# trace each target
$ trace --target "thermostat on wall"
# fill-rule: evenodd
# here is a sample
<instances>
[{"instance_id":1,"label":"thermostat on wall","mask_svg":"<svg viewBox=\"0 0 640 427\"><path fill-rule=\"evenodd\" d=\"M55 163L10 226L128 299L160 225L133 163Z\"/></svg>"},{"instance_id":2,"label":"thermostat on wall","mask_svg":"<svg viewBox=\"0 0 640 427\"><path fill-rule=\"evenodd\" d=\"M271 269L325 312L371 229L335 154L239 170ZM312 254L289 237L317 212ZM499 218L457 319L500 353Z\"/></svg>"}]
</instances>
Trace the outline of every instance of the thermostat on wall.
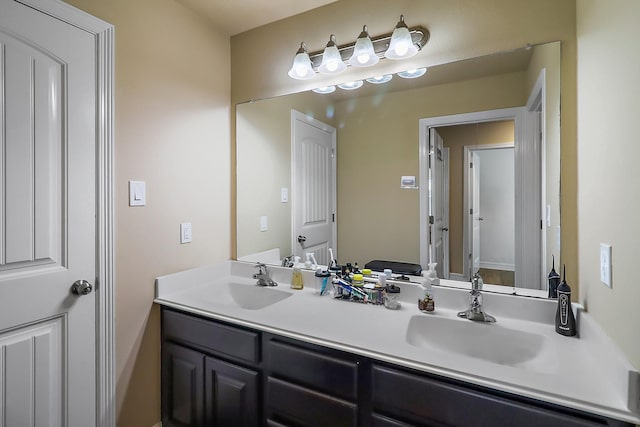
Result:
<instances>
[{"instance_id":1,"label":"thermostat on wall","mask_svg":"<svg viewBox=\"0 0 640 427\"><path fill-rule=\"evenodd\" d=\"M417 189L416 178L415 176L402 176L401 179L401 188L404 189Z\"/></svg>"}]
</instances>

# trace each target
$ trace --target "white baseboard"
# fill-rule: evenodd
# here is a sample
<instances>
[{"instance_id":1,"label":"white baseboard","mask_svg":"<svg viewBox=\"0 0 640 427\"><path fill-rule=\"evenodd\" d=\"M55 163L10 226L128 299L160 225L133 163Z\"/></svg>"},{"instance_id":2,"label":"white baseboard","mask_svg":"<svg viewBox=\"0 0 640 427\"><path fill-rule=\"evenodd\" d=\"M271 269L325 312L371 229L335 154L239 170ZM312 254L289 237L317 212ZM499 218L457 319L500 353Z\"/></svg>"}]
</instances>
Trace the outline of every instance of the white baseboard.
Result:
<instances>
[{"instance_id":1,"label":"white baseboard","mask_svg":"<svg viewBox=\"0 0 640 427\"><path fill-rule=\"evenodd\" d=\"M481 260L480 264L480 268L496 270L509 271L515 271L515 265L513 264L500 263L486 262L482 262Z\"/></svg>"}]
</instances>

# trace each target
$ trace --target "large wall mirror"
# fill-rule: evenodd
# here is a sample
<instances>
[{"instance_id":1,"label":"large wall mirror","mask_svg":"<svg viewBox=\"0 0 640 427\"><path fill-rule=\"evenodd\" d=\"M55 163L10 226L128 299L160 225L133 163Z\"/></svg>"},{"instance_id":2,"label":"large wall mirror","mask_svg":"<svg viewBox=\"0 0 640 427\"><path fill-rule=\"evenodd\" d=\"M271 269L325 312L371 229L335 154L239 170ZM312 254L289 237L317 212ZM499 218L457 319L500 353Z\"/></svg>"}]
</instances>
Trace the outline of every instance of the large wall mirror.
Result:
<instances>
[{"instance_id":1,"label":"large wall mirror","mask_svg":"<svg viewBox=\"0 0 640 427\"><path fill-rule=\"evenodd\" d=\"M542 290L554 255L557 268L560 254L560 41L430 67L424 76L407 80L395 76L386 84L365 83L360 89L350 91L339 89L330 94L305 92L236 105L237 163L237 258L251 260L258 256L277 263L281 257L313 251L319 263L327 263L327 247L331 247L340 263L385 260L425 265L428 261L438 259L440 276L466 281L474 268L483 268L487 275L486 282ZM475 174L468 169L472 158L478 166ZM474 207L477 221L471 222L469 213ZM473 235L478 252L473 252Z\"/></svg>"}]
</instances>

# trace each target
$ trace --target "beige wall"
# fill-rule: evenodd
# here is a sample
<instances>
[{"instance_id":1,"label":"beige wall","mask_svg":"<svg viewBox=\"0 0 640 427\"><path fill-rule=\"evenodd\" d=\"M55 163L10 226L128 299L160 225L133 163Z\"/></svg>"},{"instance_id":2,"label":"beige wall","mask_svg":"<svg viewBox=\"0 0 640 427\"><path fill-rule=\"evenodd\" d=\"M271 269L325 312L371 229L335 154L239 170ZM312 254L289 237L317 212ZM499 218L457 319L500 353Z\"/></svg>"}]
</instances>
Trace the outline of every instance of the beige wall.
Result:
<instances>
[{"instance_id":1,"label":"beige wall","mask_svg":"<svg viewBox=\"0 0 640 427\"><path fill-rule=\"evenodd\" d=\"M575 54L575 0L458 0L454 2L445 2L438 0L342 0L323 7L234 36L231 40L231 64L233 76L231 94L233 103L290 93L364 76L371 71L352 68L337 77L319 78L309 81L296 81L289 78L287 72L299 43L304 40L311 51L322 49L330 33L334 33L339 43L353 41L363 24L367 24L372 36L391 31L400 14L404 14L408 25L424 25L430 30L431 37L423 52L408 61L381 61L376 67L377 72L392 72L418 65L432 65L555 40L562 40L562 109L561 114L562 162L562 257L567 261L567 275L578 280L577 251L577 207ZM417 160L414 167L410 162L405 169L417 171Z\"/></svg>"},{"instance_id":2,"label":"beige wall","mask_svg":"<svg viewBox=\"0 0 640 427\"><path fill-rule=\"evenodd\" d=\"M638 252L640 196L637 185L640 180L638 130L637 125L640 109L637 98L639 92L640 54L637 44L640 34L640 3L636 0L615 0L604 2L596 0L579 0L577 5L578 75L578 133L580 138L577 151L578 170L579 248L580 281L569 281L575 288L579 286L581 300L610 336L625 352L636 369L640 369L640 337L638 333L640 322L640 286L638 278ZM612 264L613 288L609 289L600 282L599 267L599 243L612 244Z\"/></svg>"},{"instance_id":3,"label":"beige wall","mask_svg":"<svg viewBox=\"0 0 640 427\"><path fill-rule=\"evenodd\" d=\"M514 122L510 120L474 124L439 127L438 132L443 139L443 146L449 148L449 165L450 169L449 178L450 187L449 220L449 242L450 272L464 275L463 266L463 253L468 252L463 249L464 226L463 221L465 216L463 211L464 199L464 147L469 146L505 143L514 143Z\"/></svg>"},{"instance_id":4,"label":"beige wall","mask_svg":"<svg viewBox=\"0 0 640 427\"><path fill-rule=\"evenodd\" d=\"M311 92L305 92L284 98L280 97L237 105L236 124L236 140L237 166L236 171L237 199L237 256L239 257L279 247L282 257L292 255L291 236L291 203L281 203L281 187L287 187L291 193L291 108L330 125L334 125L335 116L327 113L333 109L329 107L328 98ZM264 232L259 231L260 216L268 216L268 230Z\"/></svg>"},{"instance_id":5,"label":"beige wall","mask_svg":"<svg viewBox=\"0 0 640 427\"><path fill-rule=\"evenodd\" d=\"M361 265L375 259L420 263L419 240L419 191L400 188L401 175L419 176L418 122L422 118L520 106L525 102L524 73L512 73L466 81L386 94L383 103L375 96L359 98L355 109L352 100L341 101L335 109L340 124L338 130L338 259L345 263L358 261Z\"/></svg>"},{"instance_id":6,"label":"beige wall","mask_svg":"<svg viewBox=\"0 0 640 427\"><path fill-rule=\"evenodd\" d=\"M229 39L219 34L198 16L173 0L69 0L71 4L115 25L116 42L115 61L115 124L116 328L116 358L118 427L151 427L160 420L160 377L159 310L153 306L154 277L229 258L230 173L229 122L230 98ZM136 208L128 207L127 180L147 181L147 206ZM179 222L191 222L193 226L193 244L179 245Z\"/></svg>"}]
</instances>

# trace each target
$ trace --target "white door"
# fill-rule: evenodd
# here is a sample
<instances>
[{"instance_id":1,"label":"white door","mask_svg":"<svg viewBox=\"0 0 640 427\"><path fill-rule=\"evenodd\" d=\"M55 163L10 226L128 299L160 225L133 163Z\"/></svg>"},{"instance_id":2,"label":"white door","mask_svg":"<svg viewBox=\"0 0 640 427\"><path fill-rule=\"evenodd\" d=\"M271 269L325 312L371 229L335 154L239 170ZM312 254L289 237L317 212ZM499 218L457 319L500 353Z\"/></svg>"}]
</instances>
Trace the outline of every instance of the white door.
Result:
<instances>
[{"instance_id":1,"label":"white door","mask_svg":"<svg viewBox=\"0 0 640 427\"><path fill-rule=\"evenodd\" d=\"M443 147L443 176L444 180L443 189L444 192L443 197L443 228L442 226L443 234L443 249L442 278L449 279L450 275L450 265L449 218L450 195L449 164L449 147Z\"/></svg>"},{"instance_id":2,"label":"white door","mask_svg":"<svg viewBox=\"0 0 640 427\"><path fill-rule=\"evenodd\" d=\"M329 265L328 248L335 249L336 235L335 211L336 201L336 129L292 109L292 219L293 253L304 260L305 252L314 253L318 264Z\"/></svg>"},{"instance_id":3,"label":"white door","mask_svg":"<svg viewBox=\"0 0 640 427\"><path fill-rule=\"evenodd\" d=\"M472 232L470 238L471 242L470 247L471 268L470 277L480 269L480 230L483 219L481 216L480 205L480 170L481 168L480 157L477 152L471 150L470 155L471 182L470 180L471 207L469 214L472 227L471 228Z\"/></svg>"},{"instance_id":4,"label":"white door","mask_svg":"<svg viewBox=\"0 0 640 427\"><path fill-rule=\"evenodd\" d=\"M95 284L96 234L96 91L95 40L89 33L11 0L0 0L0 267L0 426L90 426L96 424L96 340L95 297L93 292L80 296L70 292L73 283L81 279Z\"/></svg>"},{"instance_id":5,"label":"white door","mask_svg":"<svg viewBox=\"0 0 640 427\"><path fill-rule=\"evenodd\" d=\"M434 127L430 131L430 158L431 190L430 195L431 199L430 216L430 248L431 255L430 262L437 262L436 270L439 278L444 278L443 272L445 252L445 245L444 236L447 220L445 217L445 178L444 173L445 169L443 143L443 139Z\"/></svg>"}]
</instances>

